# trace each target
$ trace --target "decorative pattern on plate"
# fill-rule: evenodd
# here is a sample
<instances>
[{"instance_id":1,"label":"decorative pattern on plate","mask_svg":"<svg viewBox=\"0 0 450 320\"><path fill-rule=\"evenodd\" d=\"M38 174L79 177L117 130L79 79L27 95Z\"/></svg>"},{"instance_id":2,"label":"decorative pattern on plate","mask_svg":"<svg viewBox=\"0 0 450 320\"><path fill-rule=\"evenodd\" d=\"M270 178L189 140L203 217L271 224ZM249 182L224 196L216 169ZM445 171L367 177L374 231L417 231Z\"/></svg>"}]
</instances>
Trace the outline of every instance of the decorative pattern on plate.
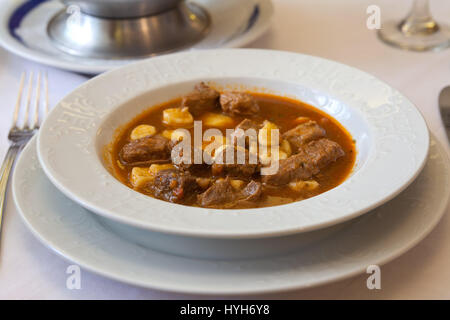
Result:
<instances>
[{"instance_id":1,"label":"decorative pattern on plate","mask_svg":"<svg viewBox=\"0 0 450 320\"><path fill-rule=\"evenodd\" d=\"M55 185L66 195L94 212L125 223L162 232L219 237L252 237L271 236L313 230L353 218L389 200L411 183L423 167L428 150L429 138L426 124L417 109L399 92L372 76L345 65L315 57L279 51L241 49L237 50L214 50L173 54L154 58L114 70L89 81L64 98L53 110L42 127L38 142L38 153L45 171ZM222 85L232 84L255 87L281 94L288 94L326 111L347 127L357 141L358 163L351 177L338 187L318 196L299 202L271 208L229 211L202 209L171 204L148 197L127 188L108 173L101 162L101 142L109 141L113 127L111 123L123 123L145 107L172 98L174 94L187 92L195 82L206 79Z\"/></svg>"},{"instance_id":2,"label":"decorative pattern on plate","mask_svg":"<svg viewBox=\"0 0 450 320\"><path fill-rule=\"evenodd\" d=\"M13 178L13 188L14 198L24 222L41 241L56 252L87 270L121 281L150 288L189 293L218 294L250 294L309 287L350 276L364 271L368 265L386 263L408 250L426 236L438 222L444 213L450 197L450 162L443 148L433 140L426 166L415 182L393 200L359 218L328 239L288 255L264 259L223 261L192 259L165 254L142 247L126 241L102 227L94 215L65 197L48 180L37 161L35 139L33 139L25 149L18 161Z\"/></svg>"}]
</instances>

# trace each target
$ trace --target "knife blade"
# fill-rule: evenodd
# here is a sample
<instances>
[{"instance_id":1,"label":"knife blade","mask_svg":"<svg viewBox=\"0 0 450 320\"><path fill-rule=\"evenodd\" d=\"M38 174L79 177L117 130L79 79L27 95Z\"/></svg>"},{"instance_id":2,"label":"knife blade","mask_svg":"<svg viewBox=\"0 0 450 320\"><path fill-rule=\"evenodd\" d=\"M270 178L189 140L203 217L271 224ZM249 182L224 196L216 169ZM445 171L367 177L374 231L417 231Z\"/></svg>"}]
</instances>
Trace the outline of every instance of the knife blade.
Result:
<instances>
[{"instance_id":1,"label":"knife blade","mask_svg":"<svg viewBox=\"0 0 450 320\"><path fill-rule=\"evenodd\" d=\"M441 116L444 126L445 127L448 139L450 142L450 86L446 86L440 93L439 98L439 105Z\"/></svg>"}]
</instances>

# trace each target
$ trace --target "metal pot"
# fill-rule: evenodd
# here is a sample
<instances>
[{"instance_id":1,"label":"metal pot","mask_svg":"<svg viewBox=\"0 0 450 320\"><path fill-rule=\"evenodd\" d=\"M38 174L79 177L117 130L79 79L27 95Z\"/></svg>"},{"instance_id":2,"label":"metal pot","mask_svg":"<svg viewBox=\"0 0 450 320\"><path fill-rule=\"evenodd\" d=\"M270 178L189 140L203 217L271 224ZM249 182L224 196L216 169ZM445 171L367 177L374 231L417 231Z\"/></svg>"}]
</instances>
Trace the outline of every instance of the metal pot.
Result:
<instances>
[{"instance_id":1,"label":"metal pot","mask_svg":"<svg viewBox=\"0 0 450 320\"><path fill-rule=\"evenodd\" d=\"M188 47L201 40L209 30L210 20L208 13L202 8L193 3L180 0L61 0L67 7L52 18L48 26L48 34L56 47L67 54L85 57L110 59L137 58L179 50Z\"/></svg>"},{"instance_id":2,"label":"metal pot","mask_svg":"<svg viewBox=\"0 0 450 320\"><path fill-rule=\"evenodd\" d=\"M81 12L93 16L105 18L133 18L154 15L173 9L183 0L60 0L67 6L73 5L80 8Z\"/></svg>"}]
</instances>

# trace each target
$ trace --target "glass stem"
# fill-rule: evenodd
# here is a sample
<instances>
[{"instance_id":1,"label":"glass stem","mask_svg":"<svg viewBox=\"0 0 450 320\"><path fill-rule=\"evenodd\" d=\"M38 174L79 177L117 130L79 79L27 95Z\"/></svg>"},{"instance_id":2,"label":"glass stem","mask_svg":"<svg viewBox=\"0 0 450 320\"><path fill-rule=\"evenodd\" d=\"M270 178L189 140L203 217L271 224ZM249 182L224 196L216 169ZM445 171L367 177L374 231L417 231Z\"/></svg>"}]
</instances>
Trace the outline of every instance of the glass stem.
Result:
<instances>
[{"instance_id":1,"label":"glass stem","mask_svg":"<svg viewBox=\"0 0 450 320\"><path fill-rule=\"evenodd\" d=\"M409 15L400 23L399 27L402 32L407 35L428 35L436 32L440 29L437 23L436 23L431 15L429 7L429 0L415 0L411 11Z\"/></svg>"}]
</instances>

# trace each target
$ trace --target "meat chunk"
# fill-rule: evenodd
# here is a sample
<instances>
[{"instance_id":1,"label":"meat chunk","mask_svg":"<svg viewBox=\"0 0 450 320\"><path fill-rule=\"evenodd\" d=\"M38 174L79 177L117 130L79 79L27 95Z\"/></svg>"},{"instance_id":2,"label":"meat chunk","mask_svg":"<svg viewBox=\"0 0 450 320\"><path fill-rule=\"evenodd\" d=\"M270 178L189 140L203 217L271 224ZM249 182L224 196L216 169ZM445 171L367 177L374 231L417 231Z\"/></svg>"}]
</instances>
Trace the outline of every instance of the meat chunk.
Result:
<instances>
[{"instance_id":1,"label":"meat chunk","mask_svg":"<svg viewBox=\"0 0 450 320\"><path fill-rule=\"evenodd\" d=\"M247 93L235 92L225 92L220 95L220 103L221 107L224 112L234 116L252 116L258 113L260 109L259 106L255 100L251 95Z\"/></svg>"},{"instance_id":2,"label":"meat chunk","mask_svg":"<svg viewBox=\"0 0 450 320\"><path fill-rule=\"evenodd\" d=\"M300 124L294 128L284 133L282 137L288 141L294 149L294 150L298 150L302 145L311 141L324 137L326 133L324 129L318 125L315 121L310 121Z\"/></svg>"},{"instance_id":3,"label":"meat chunk","mask_svg":"<svg viewBox=\"0 0 450 320\"><path fill-rule=\"evenodd\" d=\"M217 176L242 177L251 177L258 169L258 164L218 164L214 163L211 168L213 176Z\"/></svg>"},{"instance_id":4,"label":"meat chunk","mask_svg":"<svg viewBox=\"0 0 450 320\"><path fill-rule=\"evenodd\" d=\"M265 175L261 176L262 182L268 184L275 186L281 186L287 184L293 180L302 179L309 179L312 175L316 174L320 171L308 164L307 159L303 154L296 154L286 159L280 160L278 170L275 174L271 175Z\"/></svg>"},{"instance_id":5,"label":"meat chunk","mask_svg":"<svg viewBox=\"0 0 450 320\"><path fill-rule=\"evenodd\" d=\"M261 183L251 180L243 190L238 191L232 186L229 178L223 179L216 180L216 182L204 192L198 196L198 201L201 206L206 207L212 207L219 206L227 208L231 208L237 205L242 205L248 202L253 202L259 199L262 194L262 188Z\"/></svg>"},{"instance_id":6,"label":"meat chunk","mask_svg":"<svg viewBox=\"0 0 450 320\"><path fill-rule=\"evenodd\" d=\"M243 199L241 200L250 201L255 201L259 199L261 197L262 193L262 184L253 180L252 181L248 183L246 187L241 191L241 194Z\"/></svg>"},{"instance_id":7,"label":"meat chunk","mask_svg":"<svg viewBox=\"0 0 450 320\"><path fill-rule=\"evenodd\" d=\"M153 182L152 188L155 196L164 200L172 202L179 202L184 199L185 200L195 195L199 188L196 178L186 172L182 172L177 170L162 170L157 173Z\"/></svg>"},{"instance_id":8,"label":"meat chunk","mask_svg":"<svg viewBox=\"0 0 450 320\"><path fill-rule=\"evenodd\" d=\"M211 169L214 176L225 176L242 178L243 177L247 178L251 176L258 171L259 167L258 159L255 154L253 159L250 157L250 153L246 149L232 146L227 146L228 150L222 149L222 152L221 152L215 156ZM227 163L226 158L226 152L230 150L231 148L235 151L233 163ZM238 153L240 152L244 153L244 159L243 163L239 163ZM222 163L218 163L220 158Z\"/></svg>"},{"instance_id":9,"label":"meat chunk","mask_svg":"<svg viewBox=\"0 0 450 320\"><path fill-rule=\"evenodd\" d=\"M339 144L327 139L323 138L321 139L312 141L300 148L298 153L286 159L280 160L278 170L275 174L262 176L262 181L268 184L278 186L284 185L294 180L307 180L324 168L345 154Z\"/></svg>"},{"instance_id":10,"label":"meat chunk","mask_svg":"<svg viewBox=\"0 0 450 320\"><path fill-rule=\"evenodd\" d=\"M248 134L245 138L244 144L245 144L243 147L249 148L250 140L249 136L251 136L255 144L257 144L258 135L258 131L261 126L257 123L252 120L246 118L242 121L235 127L234 131L231 135L232 141L233 143L237 143L239 142L241 138L245 136L245 131L251 129L255 130L253 131L255 132L248 132Z\"/></svg>"},{"instance_id":11,"label":"meat chunk","mask_svg":"<svg viewBox=\"0 0 450 320\"><path fill-rule=\"evenodd\" d=\"M227 204L228 203L232 203L236 198L236 191L232 186L229 179L220 179L215 181L213 185L204 192L198 196L198 202L201 206L206 207L221 205Z\"/></svg>"},{"instance_id":12,"label":"meat chunk","mask_svg":"<svg viewBox=\"0 0 450 320\"><path fill-rule=\"evenodd\" d=\"M202 176L209 167L209 165L204 162L200 163L195 163L194 158L194 154L197 149L194 147L191 151L190 156L190 160L188 159L184 159L183 156L183 149L180 149L179 156L182 160L180 163L175 163L174 158L172 159L174 165L178 170L183 171L189 172L191 174L195 176ZM175 143L174 146L175 147L178 143ZM177 150L175 148L172 152L175 154L173 151Z\"/></svg>"},{"instance_id":13,"label":"meat chunk","mask_svg":"<svg viewBox=\"0 0 450 320\"><path fill-rule=\"evenodd\" d=\"M235 131L238 129L242 129L244 131L249 129L253 129L257 132L259 131L260 125L254 121L246 118L246 119L243 120L236 126Z\"/></svg>"},{"instance_id":14,"label":"meat chunk","mask_svg":"<svg viewBox=\"0 0 450 320\"><path fill-rule=\"evenodd\" d=\"M238 198L235 202L228 206L233 207L237 206L242 207L247 207L249 208L254 207L254 202L260 199L263 191L262 184L253 180L252 181L248 183L246 187L238 194Z\"/></svg>"},{"instance_id":15,"label":"meat chunk","mask_svg":"<svg viewBox=\"0 0 450 320\"><path fill-rule=\"evenodd\" d=\"M331 163L335 161L346 154L339 144L326 138L321 139L315 140L308 143L305 147L301 149L300 153L305 155L308 164L317 168L320 170L326 167Z\"/></svg>"},{"instance_id":16,"label":"meat chunk","mask_svg":"<svg viewBox=\"0 0 450 320\"><path fill-rule=\"evenodd\" d=\"M120 153L120 160L123 165L133 165L131 166L149 165L155 163L161 163L170 162L171 156L171 144L169 140L159 135L149 137L149 136L132 141L124 145Z\"/></svg>"},{"instance_id":17,"label":"meat chunk","mask_svg":"<svg viewBox=\"0 0 450 320\"><path fill-rule=\"evenodd\" d=\"M190 93L183 97L182 102L182 107L188 107L190 113L197 116L205 112L211 111L215 109L217 105L219 99L220 93L206 85L203 81L195 86L194 91Z\"/></svg>"}]
</instances>

